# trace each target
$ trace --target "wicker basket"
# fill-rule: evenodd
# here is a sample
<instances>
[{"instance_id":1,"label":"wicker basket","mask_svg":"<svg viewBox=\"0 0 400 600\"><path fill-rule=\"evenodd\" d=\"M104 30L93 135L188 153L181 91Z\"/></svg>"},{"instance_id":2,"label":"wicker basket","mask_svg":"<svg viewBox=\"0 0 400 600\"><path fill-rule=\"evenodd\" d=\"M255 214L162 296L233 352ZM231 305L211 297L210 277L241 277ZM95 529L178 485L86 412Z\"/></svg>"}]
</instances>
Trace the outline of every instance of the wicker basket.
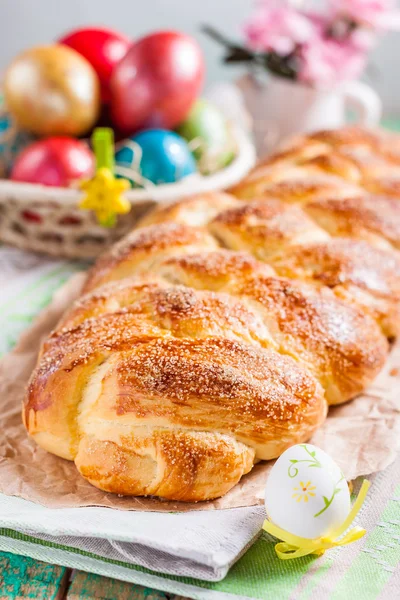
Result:
<instances>
[{"instance_id":1,"label":"wicker basket","mask_svg":"<svg viewBox=\"0 0 400 600\"><path fill-rule=\"evenodd\" d=\"M132 205L131 212L118 218L116 227L108 229L98 225L92 213L78 209L77 205L81 197L81 192L73 189L55 188L29 184L21 184L5 180L0 181L0 241L27 250L44 253L59 257L78 258L93 258L130 230L141 216L154 205L191 195L225 188L239 181L255 163L254 148L246 133L235 125L233 129L238 150L237 155L229 166L210 176L193 175L177 183L155 186L150 189L130 190L126 195Z\"/></svg>"}]
</instances>

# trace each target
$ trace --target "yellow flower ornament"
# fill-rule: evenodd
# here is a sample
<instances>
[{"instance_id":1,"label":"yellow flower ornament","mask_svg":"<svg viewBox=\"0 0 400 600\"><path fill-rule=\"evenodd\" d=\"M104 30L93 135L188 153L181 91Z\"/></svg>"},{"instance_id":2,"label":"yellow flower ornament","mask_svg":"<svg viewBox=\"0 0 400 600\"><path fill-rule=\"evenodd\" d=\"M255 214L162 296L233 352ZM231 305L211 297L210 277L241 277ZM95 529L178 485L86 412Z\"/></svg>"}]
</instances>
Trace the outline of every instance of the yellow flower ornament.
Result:
<instances>
[{"instance_id":1,"label":"yellow flower ornament","mask_svg":"<svg viewBox=\"0 0 400 600\"><path fill-rule=\"evenodd\" d=\"M82 182L80 187L85 193L78 206L84 210L92 210L96 215L98 222L105 227L113 227L116 223L116 218L118 214L125 214L130 211L131 205L124 195L125 191L130 188L130 184L128 180L115 177L113 172L114 168L114 146L113 131L108 128L99 128L94 131L92 139L93 146L96 158L96 172L93 178Z\"/></svg>"},{"instance_id":2,"label":"yellow flower ornament","mask_svg":"<svg viewBox=\"0 0 400 600\"><path fill-rule=\"evenodd\" d=\"M295 498L298 503L303 500L308 503L309 497L315 497L315 492L316 486L313 486L309 480L307 483L300 481L299 486L293 488L294 492L291 498Z\"/></svg>"},{"instance_id":3,"label":"yellow flower ornament","mask_svg":"<svg viewBox=\"0 0 400 600\"><path fill-rule=\"evenodd\" d=\"M116 224L116 214L125 214L129 212L130 208L130 204L123 194L130 186L129 181L122 179L116 179L110 169L103 167L98 170L93 178L82 183L81 188L85 194L79 205L81 209L94 211L98 221L103 227L111 227Z\"/></svg>"}]
</instances>

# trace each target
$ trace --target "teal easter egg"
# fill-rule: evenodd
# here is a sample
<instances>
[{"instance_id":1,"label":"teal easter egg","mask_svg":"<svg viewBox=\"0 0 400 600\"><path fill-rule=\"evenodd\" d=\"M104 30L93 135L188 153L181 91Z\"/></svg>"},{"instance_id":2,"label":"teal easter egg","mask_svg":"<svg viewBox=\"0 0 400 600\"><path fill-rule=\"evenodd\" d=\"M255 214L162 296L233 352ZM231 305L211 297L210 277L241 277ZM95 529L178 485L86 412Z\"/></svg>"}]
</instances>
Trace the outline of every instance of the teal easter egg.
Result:
<instances>
[{"instance_id":1,"label":"teal easter egg","mask_svg":"<svg viewBox=\"0 0 400 600\"><path fill-rule=\"evenodd\" d=\"M133 184L145 186L147 181L157 184L174 183L192 174L197 172L197 165L186 141L175 132L159 129L148 129L120 143L115 156L116 170L117 175L128 178Z\"/></svg>"},{"instance_id":2,"label":"teal easter egg","mask_svg":"<svg viewBox=\"0 0 400 600\"><path fill-rule=\"evenodd\" d=\"M0 176L4 177L8 175L18 154L29 144L34 140L33 136L25 131L21 131L16 125L11 115L5 108L2 97L0 97Z\"/></svg>"},{"instance_id":3,"label":"teal easter egg","mask_svg":"<svg viewBox=\"0 0 400 600\"><path fill-rule=\"evenodd\" d=\"M235 155L235 143L228 123L223 114L211 103L203 99L199 99L194 105L185 121L181 123L176 131L189 142L194 155L198 163L199 169L202 173L207 174L214 172L224 167L231 162Z\"/></svg>"}]
</instances>

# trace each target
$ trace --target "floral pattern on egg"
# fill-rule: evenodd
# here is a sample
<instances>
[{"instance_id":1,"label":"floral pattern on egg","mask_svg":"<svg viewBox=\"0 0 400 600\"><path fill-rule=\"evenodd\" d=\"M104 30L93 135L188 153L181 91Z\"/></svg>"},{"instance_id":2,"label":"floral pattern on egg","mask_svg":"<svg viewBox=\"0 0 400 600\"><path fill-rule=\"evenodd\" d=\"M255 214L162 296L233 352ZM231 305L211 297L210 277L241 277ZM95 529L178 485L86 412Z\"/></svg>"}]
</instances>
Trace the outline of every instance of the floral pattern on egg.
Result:
<instances>
[{"instance_id":1,"label":"floral pattern on egg","mask_svg":"<svg viewBox=\"0 0 400 600\"><path fill-rule=\"evenodd\" d=\"M311 539L322 536L327 535L344 522L351 508L349 489L344 476L337 464L323 451L310 444L298 444L286 450L276 462L271 471L266 486L265 503L269 519L276 525L296 535Z\"/></svg>"},{"instance_id":2,"label":"floral pattern on egg","mask_svg":"<svg viewBox=\"0 0 400 600\"><path fill-rule=\"evenodd\" d=\"M304 484L301 480L299 487L293 487L294 493L291 498L295 498L297 502L304 500L304 502L308 502L309 497L313 497L316 495L314 491L317 487L312 485L311 480Z\"/></svg>"}]
</instances>

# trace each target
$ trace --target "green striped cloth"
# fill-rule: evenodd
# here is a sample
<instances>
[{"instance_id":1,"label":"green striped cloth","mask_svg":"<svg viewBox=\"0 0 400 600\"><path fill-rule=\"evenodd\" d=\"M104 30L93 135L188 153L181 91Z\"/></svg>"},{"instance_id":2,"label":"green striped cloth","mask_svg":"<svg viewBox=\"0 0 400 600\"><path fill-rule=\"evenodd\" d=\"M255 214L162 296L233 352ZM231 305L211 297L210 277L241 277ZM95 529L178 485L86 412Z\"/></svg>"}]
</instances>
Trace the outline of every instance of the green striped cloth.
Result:
<instances>
[{"instance_id":1,"label":"green striped cloth","mask_svg":"<svg viewBox=\"0 0 400 600\"><path fill-rule=\"evenodd\" d=\"M22 534L9 529L0 529L0 551L22 554L47 562L85 570L192 598L218 600L251 599L304 600L317 598L338 600L351 598L369 600L400 597L400 459L375 477L369 496L359 516L358 522L367 529L367 535L357 543L330 551L320 558L306 557L293 561L280 561L275 555L273 542L265 535L261 536L236 563L221 582L208 582L162 574L125 562L110 560L90 552ZM0 352L11 350L21 332L50 300L54 291L72 274L83 268L82 264L37 258L16 250L0 248L0 329L2 333Z\"/></svg>"}]
</instances>

